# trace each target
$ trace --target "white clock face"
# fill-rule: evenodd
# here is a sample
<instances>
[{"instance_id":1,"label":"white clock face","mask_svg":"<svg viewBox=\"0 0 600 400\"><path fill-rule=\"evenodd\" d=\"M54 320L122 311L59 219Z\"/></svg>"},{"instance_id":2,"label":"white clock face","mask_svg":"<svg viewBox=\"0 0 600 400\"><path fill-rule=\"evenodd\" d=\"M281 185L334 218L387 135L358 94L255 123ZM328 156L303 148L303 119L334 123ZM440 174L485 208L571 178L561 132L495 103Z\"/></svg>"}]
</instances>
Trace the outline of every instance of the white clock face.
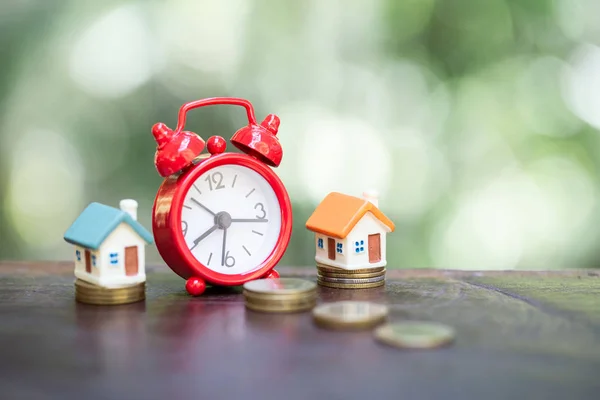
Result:
<instances>
[{"instance_id":1,"label":"white clock face","mask_svg":"<svg viewBox=\"0 0 600 400\"><path fill-rule=\"evenodd\" d=\"M281 228L281 211L277 197L273 189L261 175L249 168L236 165L223 165L211 169L197 178L184 197L181 225L186 244L195 258L206 267L218 273L231 275L247 273L255 269L271 254L277 242Z\"/></svg>"}]
</instances>

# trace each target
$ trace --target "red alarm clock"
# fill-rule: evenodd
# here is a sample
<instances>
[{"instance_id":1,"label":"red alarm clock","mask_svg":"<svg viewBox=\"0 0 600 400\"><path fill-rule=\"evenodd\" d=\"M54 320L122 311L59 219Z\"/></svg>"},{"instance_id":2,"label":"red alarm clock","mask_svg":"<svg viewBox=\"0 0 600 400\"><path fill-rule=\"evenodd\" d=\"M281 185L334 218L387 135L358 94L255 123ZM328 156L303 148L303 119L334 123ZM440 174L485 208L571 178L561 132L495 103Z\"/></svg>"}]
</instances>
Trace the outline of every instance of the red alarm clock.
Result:
<instances>
[{"instance_id":1,"label":"red alarm clock","mask_svg":"<svg viewBox=\"0 0 600 400\"><path fill-rule=\"evenodd\" d=\"M184 104L180 109L177 126L174 131L162 123L155 124L151 130L158 145L155 157L155 165L160 175L165 178L157 193L153 208L153 234L160 255L172 270L187 281L186 288L189 294L196 296L201 294L207 284L227 286L240 285L250 280L280 276L273 268L282 257L289 243L292 227L292 211L290 199L282 182L271 168L279 166L283 154L281 146L276 136L280 118L270 113L259 126L256 121L252 104L245 99L221 97L200 100ZM188 110L211 105L235 105L245 107L249 123L233 135L231 142L245 154L226 153L226 140L218 136L209 137L206 144L209 154L200 156L206 142L194 133L183 131Z\"/></svg>"}]
</instances>

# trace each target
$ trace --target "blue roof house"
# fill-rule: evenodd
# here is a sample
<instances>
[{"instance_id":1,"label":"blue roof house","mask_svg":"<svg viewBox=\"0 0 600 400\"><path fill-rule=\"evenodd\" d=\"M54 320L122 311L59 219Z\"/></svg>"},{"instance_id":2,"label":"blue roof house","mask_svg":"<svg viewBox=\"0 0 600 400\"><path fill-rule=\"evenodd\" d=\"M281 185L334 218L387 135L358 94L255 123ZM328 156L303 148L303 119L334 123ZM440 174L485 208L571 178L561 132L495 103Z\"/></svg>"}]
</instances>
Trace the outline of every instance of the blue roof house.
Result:
<instances>
[{"instance_id":1,"label":"blue roof house","mask_svg":"<svg viewBox=\"0 0 600 400\"><path fill-rule=\"evenodd\" d=\"M146 281L145 268L145 245L153 243L153 236L137 220L137 201L129 199L120 201L120 210L95 202L88 205L68 229L64 236L65 241L74 245L75 274L77 278L102 287L111 288L125 287Z\"/></svg>"}]
</instances>

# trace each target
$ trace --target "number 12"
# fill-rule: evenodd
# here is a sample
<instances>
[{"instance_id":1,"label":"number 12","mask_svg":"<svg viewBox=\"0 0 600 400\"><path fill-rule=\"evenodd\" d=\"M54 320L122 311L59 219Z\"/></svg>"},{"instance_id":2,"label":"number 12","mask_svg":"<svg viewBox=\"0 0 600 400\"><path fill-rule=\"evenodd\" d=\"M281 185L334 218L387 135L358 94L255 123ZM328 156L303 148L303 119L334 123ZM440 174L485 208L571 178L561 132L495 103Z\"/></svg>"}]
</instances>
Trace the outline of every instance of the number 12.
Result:
<instances>
[{"instance_id":1,"label":"number 12","mask_svg":"<svg viewBox=\"0 0 600 400\"><path fill-rule=\"evenodd\" d=\"M223 176L221 172L216 172L211 175L210 173L205 179L209 184L209 187L212 192L213 190L213 183L216 185L215 190L221 189L226 187L222 184L223 178Z\"/></svg>"}]
</instances>

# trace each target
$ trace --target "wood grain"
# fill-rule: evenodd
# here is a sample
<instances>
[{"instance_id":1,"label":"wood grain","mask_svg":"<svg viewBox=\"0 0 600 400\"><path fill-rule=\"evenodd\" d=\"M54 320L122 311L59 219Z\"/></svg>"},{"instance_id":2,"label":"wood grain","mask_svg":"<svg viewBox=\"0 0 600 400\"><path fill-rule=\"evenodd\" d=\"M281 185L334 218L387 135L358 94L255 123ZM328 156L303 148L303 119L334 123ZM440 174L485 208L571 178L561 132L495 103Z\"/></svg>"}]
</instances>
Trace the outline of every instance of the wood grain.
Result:
<instances>
[{"instance_id":1,"label":"wood grain","mask_svg":"<svg viewBox=\"0 0 600 400\"><path fill-rule=\"evenodd\" d=\"M390 320L433 320L454 326L459 334L453 347L430 351L404 351L377 344L369 332L334 333L316 328L308 313L277 315L255 313L245 310L240 288L208 288L203 297L191 298L184 291L184 281L163 265L149 266L146 302L109 308L74 303L72 262L4 262L0 264L0 383L5 399L97 399L116 398L139 399L220 398L301 399L452 399L506 399L511 398L596 399L600 385L600 279L597 271L476 272L429 270L389 270L385 288L361 290L342 290L319 288L319 301L364 300L385 303L391 308ZM299 276L316 281L316 268L277 268L283 276Z\"/></svg>"}]
</instances>

